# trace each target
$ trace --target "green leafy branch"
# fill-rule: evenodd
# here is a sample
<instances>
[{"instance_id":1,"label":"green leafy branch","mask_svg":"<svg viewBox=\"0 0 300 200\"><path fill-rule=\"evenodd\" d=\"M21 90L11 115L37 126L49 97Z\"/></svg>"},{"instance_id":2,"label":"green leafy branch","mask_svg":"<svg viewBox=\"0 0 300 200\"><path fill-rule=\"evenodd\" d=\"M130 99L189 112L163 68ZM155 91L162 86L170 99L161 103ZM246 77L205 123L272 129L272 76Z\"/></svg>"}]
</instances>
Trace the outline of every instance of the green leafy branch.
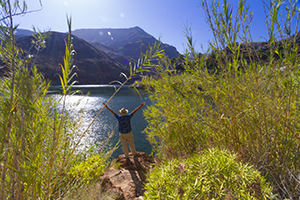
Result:
<instances>
[{"instance_id":1,"label":"green leafy branch","mask_svg":"<svg viewBox=\"0 0 300 200\"><path fill-rule=\"evenodd\" d=\"M76 51L73 49L71 31L71 19L67 18L67 22L69 31L68 35L68 39L67 43L65 40L65 46L66 46L65 50L64 65L60 64L60 66L62 70L62 77L60 74L59 76L63 92L63 95L65 95L70 91L72 87L77 81L74 81L70 84L69 84L76 75L77 77L77 73L76 72L72 74L73 69L76 68L76 65L73 65L73 56L75 55Z\"/></svg>"}]
</instances>

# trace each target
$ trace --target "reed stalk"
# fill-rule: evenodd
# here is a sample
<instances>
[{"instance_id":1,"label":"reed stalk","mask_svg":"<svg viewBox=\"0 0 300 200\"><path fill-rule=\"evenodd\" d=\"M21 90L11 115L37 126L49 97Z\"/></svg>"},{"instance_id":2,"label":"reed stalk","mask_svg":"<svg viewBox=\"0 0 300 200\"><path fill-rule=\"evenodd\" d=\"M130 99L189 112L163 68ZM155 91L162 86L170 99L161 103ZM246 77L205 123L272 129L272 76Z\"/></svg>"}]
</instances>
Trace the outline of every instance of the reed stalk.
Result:
<instances>
[{"instance_id":1,"label":"reed stalk","mask_svg":"<svg viewBox=\"0 0 300 200\"><path fill-rule=\"evenodd\" d=\"M294 199L300 196L299 183L299 155L295 152L299 152L299 120L296 116L299 111L299 61L298 57L299 53L298 33L299 11L296 1L271 0L269 6L262 0L265 11L269 40L256 44L252 42L250 27L253 15L245 0L240 0L236 10L226 0L210 2L203 0L202 5L206 15L206 19L213 33L213 39L210 43L211 49L204 54L197 53L194 48L189 28L185 32L189 48L185 56L184 64L185 72L168 74L165 70L160 70L159 79L151 77L144 77L142 84L148 85L151 101L156 102L147 109L144 113L149 124L145 131L149 140L160 157L164 159L180 157L184 158L189 157L206 149L217 148L226 149L237 154L241 161L251 165L258 169L272 185L274 193L281 199L287 198Z\"/></svg>"},{"instance_id":2,"label":"reed stalk","mask_svg":"<svg viewBox=\"0 0 300 200\"><path fill-rule=\"evenodd\" d=\"M26 13L27 7L21 8L19 1L15 1L13 9L11 6L11 1L0 3L8 7L1 7L9 17L2 16L1 20L9 20L8 26L1 26L2 33L0 55L2 60L9 68L4 77L0 79L0 113L1 127L0 125L1 153L0 159L1 169L1 187L0 191L1 199L41 199L62 198L68 191L81 184L79 176L71 176L69 172L72 167L80 163L89 152L74 152L82 139L86 134L89 128L101 113L103 108L99 112L90 124L88 128L81 133L78 132L79 125L71 119L68 114L65 102L68 94L73 94L72 87L76 82L71 80L77 75L71 72L74 68L73 64L73 56L75 52L72 48L71 25L71 19L67 20L69 31L64 62L61 66L62 70L62 75L60 76L63 93L62 100L63 108L59 113L54 109L58 102L49 97L47 93L50 83L45 82L40 74L39 74L35 65L36 58L33 59L21 57L26 53L16 47L15 44L13 31L17 28L13 26L13 16ZM135 76L150 70L153 66L152 62L162 55L162 50L159 49L159 43L158 43L140 59L138 63L131 67L129 79L124 73L126 79L116 91L107 103L111 100L116 93L130 80ZM42 42L45 38L44 34L38 34L33 38ZM107 157L101 157L101 162L106 163ZM42 47L38 46L36 56ZM17 11L21 9L19 13Z\"/></svg>"},{"instance_id":3,"label":"reed stalk","mask_svg":"<svg viewBox=\"0 0 300 200\"><path fill-rule=\"evenodd\" d=\"M109 99L105 104L106 105L111 101L111 100L119 91L126 83L134 77L138 75L138 73L142 73L148 71L148 69L154 67L152 66L157 66L152 62L154 61L163 55L161 50L160 49L160 41L153 46L154 47L149 47L150 49L143 55L142 60L137 63L139 64L134 64L134 66L131 66L131 73L129 77L127 79L127 77L123 72L119 75L123 75L126 79L119 87ZM102 112L105 107L105 106L103 106L98 113L90 123L86 129L82 132L78 140L63 163L58 174L54 182L56 183L58 180L59 175L63 172L63 170L68 163L70 158L71 157L85 135L89 129L98 117ZM50 198L50 194L47 198L48 199ZM52 191L54 186L54 184L51 190ZM69 30L71 30L70 27ZM115 81L118 82L120 81Z\"/></svg>"},{"instance_id":4,"label":"reed stalk","mask_svg":"<svg viewBox=\"0 0 300 200\"><path fill-rule=\"evenodd\" d=\"M10 43L11 47L12 47L11 51L12 55L11 60L10 59L12 65L11 66L12 74L11 89L10 94L11 92L10 99L9 110L10 110L8 118L8 122L6 131L5 148L5 152L3 165L2 172L2 186L1 193L2 199L5 199L5 181L7 170L8 149L8 146L10 142L10 138L9 136L11 132L10 131L11 126L12 122L12 116L14 97L14 88L15 68L15 55L14 42L13 29L13 25L12 10L10 0L8 0L8 14L10 21L10 34L12 35Z\"/></svg>"}]
</instances>

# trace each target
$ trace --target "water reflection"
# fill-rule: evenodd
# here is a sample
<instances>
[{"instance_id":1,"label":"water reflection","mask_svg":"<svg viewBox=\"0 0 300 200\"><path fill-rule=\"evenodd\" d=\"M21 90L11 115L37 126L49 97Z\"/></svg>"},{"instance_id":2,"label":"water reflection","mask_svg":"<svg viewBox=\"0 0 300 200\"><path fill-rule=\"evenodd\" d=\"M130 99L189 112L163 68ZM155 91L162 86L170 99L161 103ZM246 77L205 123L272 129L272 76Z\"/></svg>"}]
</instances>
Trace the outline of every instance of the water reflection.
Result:
<instances>
[{"instance_id":1,"label":"water reflection","mask_svg":"<svg viewBox=\"0 0 300 200\"><path fill-rule=\"evenodd\" d=\"M71 117L73 117L77 121L81 115L82 125L81 132L86 129L103 106L102 103L108 101L108 100L114 92L116 88L109 85L80 85L72 88L77 90L81 90L83 94L77 95L71 95L67 96L66 104L66 108L69 112ZM145 94L140 96L134 89L124 86L110 102L109 105L116 112L123 107L131 111L141 104L142 100L146 102L146 106L136 113L132 120L132 125L136 148L139 151L150 154L152 149L151 146L147 140L145 134L141 132L146 128L147 124L142 113L143 109L150 105L151 103L145 91L140 90L140 94ZM113 115L106 109L101 113L90 128L83 142L86 146L89 142L93 144L97 142L106 139L108 135L113 129L116 133L111 140L111 145L115 145L119 139L117 121ZM52 86L49 92L53 98L58 99L62 97L59 95L60 87ZM122 153L121 147L112 155L115 157ZM62 102L57 107L62 110ZM84 96L89 93L91 95Z\"/></svg>"}]
</instances>

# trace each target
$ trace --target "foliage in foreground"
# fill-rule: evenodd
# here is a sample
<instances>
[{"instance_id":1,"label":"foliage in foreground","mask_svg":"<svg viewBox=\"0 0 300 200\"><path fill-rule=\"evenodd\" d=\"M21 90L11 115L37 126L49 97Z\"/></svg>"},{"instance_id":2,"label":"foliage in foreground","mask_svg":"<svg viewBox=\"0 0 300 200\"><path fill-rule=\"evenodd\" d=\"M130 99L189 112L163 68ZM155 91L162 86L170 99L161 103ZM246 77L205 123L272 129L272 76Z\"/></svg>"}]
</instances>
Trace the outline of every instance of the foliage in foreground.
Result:
<instances>
[{"instance_id":1,"label":"foliage in foreground","mask_svg":"<svg viewBox=\"0 0 300 200\"><path fill-rule=\"evenodd\" d=\"M0 194L1 198L10 199L46 199L59 198L66 194L71 188L80 186L87 180L75 173L68 176L70 170L79 163L85 161L91 152L74 152L76 146L75 141L77 140L80 121L76 122L71 119L66 111L65 101L72 85L70 82L74 75L71 74L72 70L72 59L73 53L72 48L71 35L70 31L66 42L66 54L64 58L64 65L61 66L63 72L61 77L64 97L59 102L52 99L47 93L50 83L45 81L42 75L38 72L31 55L27 55L23 50L18 48L15 43L14 31L17 27L13 25L13 16L18 14L18 10L25 15L27 8L25 3L21 7L18 0L12 6L9 1L1 3L3 18L1 22L1 46L0 51L1 65L7 69L4 75L0 80L0 159L1 171ZM36 57L39 51L45 47L45 38L43 34L36 34L32 47L37 49ZM104 157L105 153L101 153L101 168L97 172L102 173L106 165ZM62 110L56 109L58 102L63 104ZM71 31L71 22L68 21L69 28Z\"/></svg>"},{"instance_id":2,"label":"foliage in foreground","mask_svg":"<svg viewBox=\"0 0 300 200\"><path fill-rule=\"evenodd\" d=\"M144 113L149 123L146 131L149 141L157 148L157 152L162 158L187 157L207 149L216 147L229 150L236 153L243 163L249 163L261 172L271 184L279 199L289 198L294 199L300 196L300 181L299 177L300 165L300 148L299 91L300 76L299 61L299 47L297 29L291 27L290 20L296 19L296 28L299 20L299 11L296 6L296 1L290 1L285 4L281 1L271 1L269 7L264 4L270 38L267 43L269 48L264 50L267 56L262 60L258 51L252 46L249 25L252 19L252 13L250 13L245 0L240 0L236 11L225 1L215 1L209 5L206 0L202 0L202 5L207 14L207 19L215 38L210 44L213 51L200 57L196 53L189 29L186 34L189 44L184 63L185 73L176 74L164 69L168 69L169 65L162 61L158 80L151 77L144 77L143 84L150 88L150 97L154 104ZM210 53L213 53L215 68L207 65ZM283 9L288 13L285 18L280 14ZM295 30L294 36L291 31ZM279 40L276 34L280 35Z\"/></svg>"},{"instance_id":3,"label":"foliage in foreground","mask_svg":"<svg viewBox=\"0 0 300 200\"><path fill-rule=\"evenodd\" d=\"M52 108L57 102L47 96L48 85L37 71L35 67L30 71L26 66L22 66L21 69L15 69L14 80L9 74L5 78L0 80L1 89L0 114L1 125L0 129L1 147L1 164L8 167L6 169L2 167L1 175L5 178L1 181L2 195L13 198L36 198L42 196L46 198L58 192L56 187L64 185L66 180L60 175L66 172L73 163L76 157L73 156L70 163L64 167L61 166L70 152L70 148L73 144L74 135L69 132L68 128L73 129L77 126L76 123L57 112ZM13 90L13 98L10 99L11 90ZM9 104L13 105L11 110Z\"/></svg>"},{"instance_id":4,"label":"foliage in foreground","mask_svg":"<svg viewBox=\"0 0 300 200\"><path fill-rule=\"evenodd\" d=\"M59 65L63 73L59 76L62 88L62 95L60 101L55 101L47 93L50 83L46 82L38 71L34 64L35 58L31 60L32 55L28 55L15 45L14 31L18 28L13 23L13 17L21 13L26 15L27 7L25 2L20 6L20 2L16 0L13 5L9 1L1 3L2 14L1 29L1 44L0 53L1 65L7 68L5 76L0 78L0 143L0 166L1 171L0 194L1 198L12 199L58 199L72 196L77 189L89 184L93 185L106 168L108 163L106 162L115 148L102 148L108 143L110 136L100 144L101 148L99 156L94 154L98 153L87 147L88 151L75 151L91 125L102 111L103 107L85 130L80 133L80 120L76 122L70 117L66 101L70 94L75 94L71 89L75 81L71 80L77 75L71 72L74 68L73 59L75 52L72 45L71 28L71 19L67 20L69 31L65 50L64 63ZM110 101L126 82L138 74L145 72L155 65L151 63L163 55L159 47L160 41L150 48L138 63L131 66L129 77L122 73L126 80L106 103ZM38 51L46 47L43 34L37 34L33 37L38 41L33 41L33 45ZM56 108L58 104L62 105L61 109Z\"/></svg>"},{"instance_id":5,"label":"foliage in foreground","mask_svg":"<svg viewBox=\"0 0 300 200\"><path fill-rule=\"evenodd\" d=\"M145 187L146 188L145 195L146 199L185 199L187 200L198 199L266 199L270 197L271 193L271 189L265 179L261 176L259 172L252 167L238 162L236 156L226 151L222 151L217 149L211 149L203 152L203 154L196 154L189 158L181 161L177 159L167 160L159 166L149 175L148 182Z\"/></svg>"}]
</instances>

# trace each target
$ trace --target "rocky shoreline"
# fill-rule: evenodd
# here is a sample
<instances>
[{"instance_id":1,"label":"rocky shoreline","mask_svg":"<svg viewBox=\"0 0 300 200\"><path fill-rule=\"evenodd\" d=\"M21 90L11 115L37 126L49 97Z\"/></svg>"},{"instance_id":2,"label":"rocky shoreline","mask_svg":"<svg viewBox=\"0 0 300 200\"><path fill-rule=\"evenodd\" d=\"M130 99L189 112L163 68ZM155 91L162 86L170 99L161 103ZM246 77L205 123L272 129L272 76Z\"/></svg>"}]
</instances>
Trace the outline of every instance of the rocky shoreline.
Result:
<instances>
[{"instance_id":1,"label":"rocky shoreline","mask_svg":"<svg viewBox=\"0 0 300 200\"><path fill-rule=\"evenodd\" d=\"M157 162L157 158L142 152L137 152L137 154L134 158L131 152L129 155L130 163L126 162L126 159L124 154L118 156L115 161L116 161L118 167L111 167L105 171L101 178L101 190L99 195L99 199L114 200L139 200L143 199L144 189L144 185L146 181L146 174L149 170L153 169Z\"/></svg>"}]
</instances>

